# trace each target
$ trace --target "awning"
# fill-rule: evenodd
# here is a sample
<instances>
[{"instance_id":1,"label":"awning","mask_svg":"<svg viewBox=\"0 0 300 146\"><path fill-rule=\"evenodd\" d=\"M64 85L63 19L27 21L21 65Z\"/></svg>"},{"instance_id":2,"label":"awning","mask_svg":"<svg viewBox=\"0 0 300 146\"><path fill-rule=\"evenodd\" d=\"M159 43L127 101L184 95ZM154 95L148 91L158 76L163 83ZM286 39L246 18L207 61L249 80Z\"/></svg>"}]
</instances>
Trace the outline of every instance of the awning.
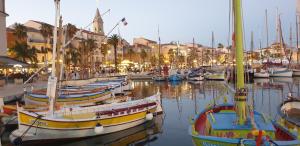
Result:
<instances>
[{"instance_id":1,"label":"awning","mask_svg":"<svg viewBox=\"0 0 300 146\"><path fill-rule=\"evenodd\" d=\"M5 56L0 56L0 67L12 67L16 66L27 67L30 65L24 62L19 61L15 59Z\"/></svg>"}]
</instances>

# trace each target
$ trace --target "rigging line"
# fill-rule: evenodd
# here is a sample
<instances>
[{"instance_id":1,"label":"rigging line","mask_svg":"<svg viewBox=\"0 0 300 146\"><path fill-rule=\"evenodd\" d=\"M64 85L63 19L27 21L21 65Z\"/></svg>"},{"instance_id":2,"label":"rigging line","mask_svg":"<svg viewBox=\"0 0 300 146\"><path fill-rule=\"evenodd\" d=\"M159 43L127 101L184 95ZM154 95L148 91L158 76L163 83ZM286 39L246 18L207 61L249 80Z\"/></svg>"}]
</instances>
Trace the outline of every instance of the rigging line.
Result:
<instances>
[{"instance_id":1,"label":"rigging line","mask_svg":"<svg viewBox=\"0 0 300 146\"><path fill-rule=\"evenodd\" d=\"M231 35L231 6L232 8L231 4L232 6L231 0L229 0L229 17L228 21L229 19L228 24L229 24L228 27L228 41L227 39L228 43L227 41L229 47L230 43Z\"/></svg>"}]
</instances>

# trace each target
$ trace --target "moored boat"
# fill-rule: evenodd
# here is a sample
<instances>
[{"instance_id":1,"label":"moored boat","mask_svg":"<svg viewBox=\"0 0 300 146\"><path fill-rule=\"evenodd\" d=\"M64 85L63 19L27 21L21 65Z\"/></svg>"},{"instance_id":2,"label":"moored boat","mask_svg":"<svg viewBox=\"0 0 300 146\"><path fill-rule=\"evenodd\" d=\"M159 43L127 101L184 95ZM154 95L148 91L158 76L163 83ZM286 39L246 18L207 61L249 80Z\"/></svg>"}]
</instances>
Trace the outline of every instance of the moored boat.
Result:
<instances>
[{"instance_id":1,"label":"moored boat","mask_svg":"<svg viewBox=\"0 0 300 146\"><path fill-rule=\"evenodd\" d=\"M289 98L282 103L278 108L278 112L281 118L283 123L284 123L283 125L288 127L289 129L294 130L297 132L298 132L298 137L300 140L300 134L299 136L300 128L300 100L291 96L289 96Z\"/></svg>"},{"instance_id":2,"label":"moored boat","mask_svg":"<svg viewBox=\"0 0 300 146\"><path fill-rule=\"evenodd\" d=\"M107 134L127 129L141 124L152 119L156 113L161 113L162 109L160 103L160 93L140 100L118 103L93 106L73 108L64 108L56 111L51 115L47 112L29 112L21 108L18 109L18 129L12 132L9 139L15 144L19 144L20 142L24 142L46 140L67 139L88 137Z\"/></svg>"},{"instance_id":3,"label":"moored boat","mask_svg":"<svg viewBox=\"0 0 300 146\"><path fill-rule=\"evenodd\" d=\"M241 0L233 0L234 24L235 40L233 45L235 46L236 72L236 90L234 96L234 104L226 104L217 105L215 104L203 110L200 114L196 114L191 120L191 125L189 131L190 135L191 135L195 145L200 146L235 146L239 145L244 146L270 146L274 145L281 146L296 146L300 144L300 142L295 135L274 121L266 119L264 115L255 111L254 108L254 103L248 105L247 98L247 90L245 89L244 62L243 24L242 11L242 4Z\"/></svg>"},{"instance_id":4,"label":"moored boat","mask_svg":"<svg viewBox=\"0 0 300 146\"><path fill-rule=\"evenodd\" d=\"M293 71L290 70L286 68L270 68L269 71L270 77L292 77L293 75Z\"/></svg>"},{"instance_id":5,"label":"moored boat","mask_svg":"<svg viewBox=\"0 0 300 146\"><path fill-rule=\"evenodd\" d=\"M209 73L205 73L204 77L206 78L204 79L211 80L218 80L222 81L225 80L225 73L223 72L207 72Z\"/></svg>"},{"instance_id":6,"label":"moored boat","mask_svg":"<svg viewBox=\"0 0 300 146\"><path fill-rule=\"evenodd\" d=\"M270 75L267 71L263 70L259 70L261 71L254 70L254 78L269 78L270 76Z\"/></svg>"},{"instance_id":7,"label":"moored boat","mask_svg":"<svg viewBox=\"0 0 300 146\"><path fill-rule=\"evenodd\" d=\"M300 76L300 69L294 69L292 70L293 72L293 76Z\"/></svg>"},{"instance_id":8,"label":"moored boat","mask_svg":"<svg viewBox=\"0 0 300 146\"><path fill-rule=\"evenodd\" d=\"M191 121L192 125L190 127L189 132L193 139L195 145L200 146L210 145L225 146L234 146L238 145L251 146L257 146L257 143L267 146L275 145L282 146L295 146L299 144L299 139L298 141L297 136L291 133L286 129L275 122L266 120L264 116L258 112L254 112L253 116L257 125L257 130L253 129L252 124L250 121L245 125L238 125L232 123L236 123L236 111L234 105L229 105L225 104L223 105L219 105L212 107L206 109L199 114L194 117Z\"/></svg>"}]
</instances>

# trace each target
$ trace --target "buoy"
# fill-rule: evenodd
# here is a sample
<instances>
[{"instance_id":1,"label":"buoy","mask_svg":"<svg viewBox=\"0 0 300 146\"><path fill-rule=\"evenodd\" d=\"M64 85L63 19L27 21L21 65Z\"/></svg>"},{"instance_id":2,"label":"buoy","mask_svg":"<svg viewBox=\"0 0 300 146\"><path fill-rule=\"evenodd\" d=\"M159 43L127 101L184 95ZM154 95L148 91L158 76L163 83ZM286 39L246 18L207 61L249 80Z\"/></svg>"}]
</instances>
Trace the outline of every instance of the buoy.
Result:
<instances>
[{"instance_id":1,"label":"buoy","mask_svg":"<svg viewBox=\"0 0 300 146\"><path fill-rule=\"evenodd\" d=\"M146 120L149 121L153 119L153 114L152 113L148 111L146 114Z\"/></svg>"},{"instance_id":2,"label":"buoy","mask_svg":"<svg viewBox=\"0 0 300 146\"><path fill-rule=\"evenodd\" d=\"M99 123L97 123L94 129L94 132L97 134L99 134L103 133L104 129L104 127Z\"/></svg>"}]
</instances>

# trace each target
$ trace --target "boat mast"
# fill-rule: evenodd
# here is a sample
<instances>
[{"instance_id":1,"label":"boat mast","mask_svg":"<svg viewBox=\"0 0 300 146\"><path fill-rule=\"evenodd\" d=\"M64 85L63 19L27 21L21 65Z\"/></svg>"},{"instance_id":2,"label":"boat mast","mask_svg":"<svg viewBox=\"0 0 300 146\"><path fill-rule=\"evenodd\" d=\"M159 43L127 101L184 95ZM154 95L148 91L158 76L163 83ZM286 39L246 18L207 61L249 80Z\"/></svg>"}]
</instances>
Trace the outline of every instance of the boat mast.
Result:
<instances>
[{"instance_id":1,"label":"boat mast","mask_svg":"<svg viewBox=\"0 0 300 146\"><path fill-rule=\"evenodd\" d=\"M254 40L253 36L254 38L253 34L253 30L251 33L251 56L250 54L251 62L251 66L253 66L253 56L254 44Z\"/></svg>"},{"instance_id":2,"label":"boat mast","mask_svg":"<svg viewBox=\"0 0 300 146\"><path fill-rule=\"evenodd\" d=\"M193 37L193 53L195 49L195 41ZM192 66L193 68L193 65Z\"/></svg>"},{"instance_id":3,"label":"boat mast","mask_svg":"<svg viewBox=\"0 0 300 146\"><path fill-rule=\"evenodd\" d=\"M268 12L266 8L265 13L265 18L266 32L266 40L267 38L266 42L266 44L267 42L266 47L269 47L269 34L268 21Z\"/></svg>"},{"instance_id":4,"label":"boat mast","mask_svg":"<svg viewBox=\"0 0 300 146\"><path fill-rule=\"evenodd\" d=\"M238 119L237 124L241 125L245 124L247 118L246 117L246 97L244 81L244 68L243 61L244 57L243 46L244 46L243 41L243 28L242 19L241 0L233 0L234 12L234 20L235 18L234 24L234 28L236 39L235 43L236 49L236 53L235 58L236 56L237 76L237 92L235 95L236 108L237 112Z\"/></svg>"},{"instance_id":5,"label":"boat mast","mask_svg":"<svg viewBox=\"0 0 300 146\"><path fill-rule=\"evenodd\" d=\"M211 44L212 50L212 66L214 66L214 32L212 30L212 40Z\"/></svg>"},{"instance_id":6,"label":"boat mast","mask_svg":"<svg viewBox=\"0 0 300 146\"><path fill-rule=\"evenodd\" d=\"M297 55L297 63L299 63L299 29L298 26L299 28L298 20L298 16L296 13L296 41Z\"/></svg>"},{"instance_id":7,"label":"boat mast","mask_svg":"<svg viewBox=\"0 0 300 146\"><path fill-rule=\"evenodd\" d=\"M161 49L161 43L160 34L159 25L158 27L158 42L159 40L158 49L158 59L159 71L159 75L161 75L161 62L160 57L161 59L160 55L161 57L160 53Z\"/></svg>"},{"instance_id":8,"label":"boat mast","mask_svg":"<svg viewBox=\"0 0 300 146\"><path fill-rule=\"evenodd\" d=\"M57 41L57 24L60 17L60 0L55 0L55 21L53 33L53 40L52 65L52 69L51 76L49 76L48 81L47 91L47 95L49 98L49 112L50 116L53 116L54 112L55 99L56 95L56 86L57 82L56 71L55 72L56 68L55 65L56 61L56 57Z\"/></svg>"}]
</instances>

